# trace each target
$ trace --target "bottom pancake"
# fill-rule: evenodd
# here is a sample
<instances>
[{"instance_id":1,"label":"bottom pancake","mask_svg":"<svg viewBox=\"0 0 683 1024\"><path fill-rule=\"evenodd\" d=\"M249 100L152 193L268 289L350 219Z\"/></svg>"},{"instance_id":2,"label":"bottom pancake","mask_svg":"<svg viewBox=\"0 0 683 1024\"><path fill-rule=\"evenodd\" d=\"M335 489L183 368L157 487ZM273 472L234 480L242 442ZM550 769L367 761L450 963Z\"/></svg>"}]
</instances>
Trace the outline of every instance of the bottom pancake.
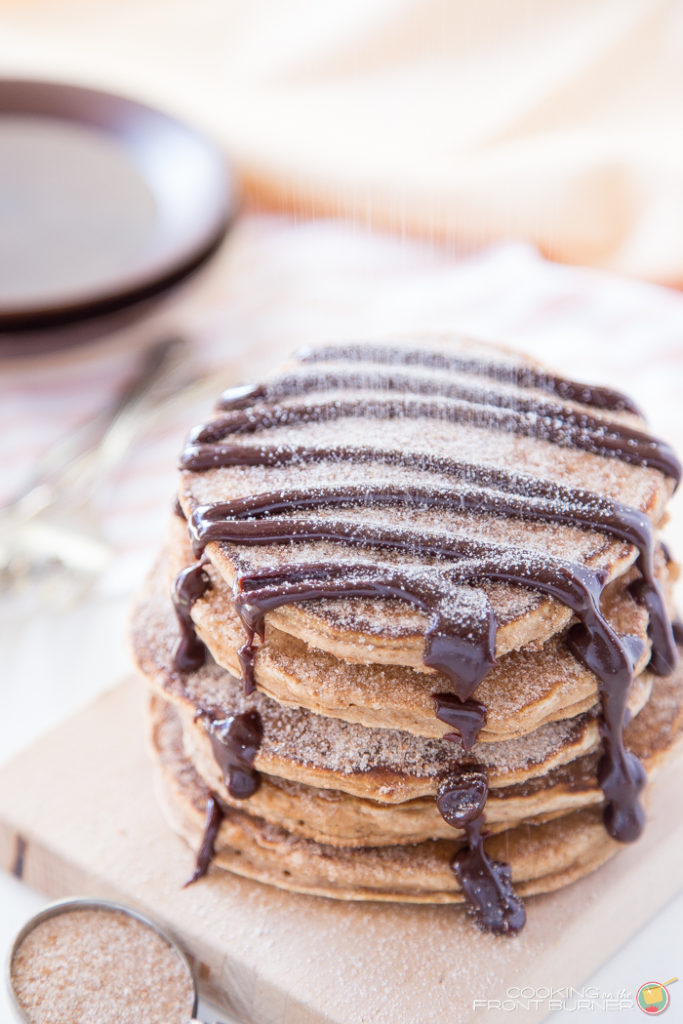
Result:
<instances>
[{"instance_id":1,"label":"bottom pancake","mask_svg":"<svg viewBox=\"0 0 683 1024\"><path fill-rule=\"evenodd\" d=\"M215 843L214 867L288 890L341 899L395 901L422 903L462 903L464 898L449 864L459 842L436 839L416 844L354 848L334 847L301 838L244 811L227 806ZM490 837L485 843L489 857L509 863L516 890L521 896L553 891L589 873L618 851L621 845L609 837L603 826L601 807L579 810L541 825L524 825ZM196 851L203 838L205 809L210 792L184 754L181 725L171 707L157 704L152 739L161 801L170 824Z\"/></svg>"}]
</instances>

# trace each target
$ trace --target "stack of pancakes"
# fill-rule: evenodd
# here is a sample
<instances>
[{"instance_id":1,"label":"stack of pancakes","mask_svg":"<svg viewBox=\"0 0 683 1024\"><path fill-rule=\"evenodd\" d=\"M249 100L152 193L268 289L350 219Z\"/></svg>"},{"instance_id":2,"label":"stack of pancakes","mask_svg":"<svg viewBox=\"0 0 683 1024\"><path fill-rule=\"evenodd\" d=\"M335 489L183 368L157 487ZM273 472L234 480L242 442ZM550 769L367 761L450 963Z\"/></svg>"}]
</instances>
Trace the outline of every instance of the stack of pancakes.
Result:
<instances>
[{"instance_id":1,"label":"stack of pancakes","mask_svg":"<svg viewBox=\"0 0 683 1024\"><path fill-rule=\"evenodd\" d=\"M558 889L596 867L642 831L643 784L674 751L683 721L683 684L671 624L674 563L656 535L680 471L669 446L646 435L642 418L625 395L560 379L520 355L463 339L412 339L386 344L340 345L307 351L263 384L225 393L211 422L193 431L181 459L179 498L168 541L135 609L133 635L137 663L150 688L151 737L163 805L172 826L198 851L197 878L212 866L292 890L340 898L470 904L481 926L503 933L523 925L522 896Z\"/></svg>"}]
</instances>

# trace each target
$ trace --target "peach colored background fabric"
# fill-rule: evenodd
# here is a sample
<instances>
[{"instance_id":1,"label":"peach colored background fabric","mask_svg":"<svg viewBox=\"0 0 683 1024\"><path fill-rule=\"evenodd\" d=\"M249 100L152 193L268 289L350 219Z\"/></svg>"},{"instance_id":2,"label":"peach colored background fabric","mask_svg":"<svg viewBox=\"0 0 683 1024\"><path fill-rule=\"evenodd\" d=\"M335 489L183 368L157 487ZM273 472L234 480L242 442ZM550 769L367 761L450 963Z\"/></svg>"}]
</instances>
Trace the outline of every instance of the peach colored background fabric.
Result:
<instances>
[{"instance_id":1,"label":"peach colored background fabric","mask_svg":"<svg viewBox=\"0 0 683 1024\"><path fill-rule=\"evenodd\" d=\"M473 246L484 240L514 236L530 240L551 256L665 282L683 284L683 6L674 0L279 0L0 0L0 72L78 80L146 97L200 123L219 137L237 162L250 189L261 198L306 212L326 212L430 236L454 238Z\"/></svg>"}]
</instances>

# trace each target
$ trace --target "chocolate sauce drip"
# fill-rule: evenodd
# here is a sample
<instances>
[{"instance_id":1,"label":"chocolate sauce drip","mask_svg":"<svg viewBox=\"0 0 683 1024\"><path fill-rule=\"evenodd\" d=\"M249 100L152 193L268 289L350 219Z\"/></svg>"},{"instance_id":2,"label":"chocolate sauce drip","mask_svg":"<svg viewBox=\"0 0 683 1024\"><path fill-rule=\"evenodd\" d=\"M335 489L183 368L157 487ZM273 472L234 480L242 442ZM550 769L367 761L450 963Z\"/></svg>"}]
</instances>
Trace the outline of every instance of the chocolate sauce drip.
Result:
<instances>
[{"instance_id":1,"label":"chocolate sauce drip","mask_svg":"<svg viewBox=\"0 0 683 1024\"><path fill-rule=\"evenodd\" d=\"M485 850L483 832L484 810L488 792L488 780L485 770L476 765L451 774L441 781L437 793L437 806L444 820L453 827L466 830L467 849L456 852L451 863L452 869L480 927L484 930L498 934L515 934L525 925L526 916L523 905L515 893L512 885L509 865L489 859Z\"/></svg>"},{"instance_id":2,"label":"chocolate sauce drip","mask_svg":"<svg viewBox=\"0 0 683 1024\"><path fill-rule=\"evenodd\" d=\"M570 648L598 676L601 711L600 728L603 752L598 767L598 780L605 797L604 820L606 829L612 837L622 842L634 841L641 835L644 824L644 815L639 797L646 780L645 772L638 758L624 748L623 729L626 723L626 702L635 664L642 652L642 642L639 638L628 636L618 639L607 623L605 629L588 628L584 625L574 626L569 632L568 641Z\"/></svg>"},{"instance_id":3,"label":"chocolate sauce drip","mask_svg":"<svg viewBox=\"0 0 683 1024\"><path fill-rule=\"evenodd\" d=\"M435 712L438 719L457 731L446 734L444 738L453 741L460 742L465 750L470 749L474 744L482 727L486 724L487 714L485 706L479 702L473 700L461 701L456 695L448 693L434 694Z\"/></svg>"},{"instance_id":4,"label":"chocolate sauce drip","mask_svg":"<svg viewBox=\"0 0 683 1024\"><path fill-rule=\"evenodd\" d=\"M485 805L488 795L488 777L486 771L478 765L470 765L450 774L440 781L437 791L436 801L438 810L445 821L454 828L464 829L467 824L484 813Z\"/></svg>"},{"instance_id":5,"label":"chocolate sauce drip","mask_svg":"<svg viewBox=\"0 0 683 1024\"><path fill-rule=\"evenodd\" d=\"M648 612L648 635L650 639L652 652L648 667L654 673L660 676L668 676L678 665L678 654L672 625L668 618L663 594L659 583L653 578L648 578L642 568L643 577L632 582L629 586L629 592L637 602L645 607Z\"/></svg>"},{"instance_id":6,"label":"chocolate sauce drip","mask_svg":"<svg viewBox=\"0 0 683 1024\"><path fill-rule=\"evenodd\" d=\"M215 854L215 842L224 816L224 812L217 797L211 792L207 800L203 836L197 856L195 869L192 875L185 884L185 888L205 876Z\"/></svg>"},{"instance_id":7,"label":"chocolate sauce drip","mask_svg":"<svg viewBox=\"0 0 683 1024\"><path fill-rule=\"evenodd\" d=\"M362 362L377 365L402 366L416 366L488 378L499 383L510 384L523 389L531 388L556 395L562 399L612 411L625 411L642 415L631 399L623 393L600 386L591 386L544 372L532 367L433 352L425 348L411 349L363 344L344 344L327 346L299 353L299 361L303 363L336 362Z\"/></svg>"},{"instance_id":8,"label":"chocolate sauce drip","mask_svg":"<svg viewBox=\"0 0 683 1024\"><path fill-rule=\"evenodd\" d=\"M672 631L676 645L680 648L683 647L683 621L677 617L672 621Z\"/></svg>"},{"instance_id":9,"label":"chocolate sauce drip","mask_svg":"<svg viewBox=\"0 0 683 1024\"><path fill-rule=\"evenodd\" d=\"M252 520L277 512L294 513L303 509L339 506L359 507L402 506L506 515L534 521L560 522L595 529L633 544L639 551L638 565L643 576L642 585L632 590L634 596L647 606L650 617L650 632L654 639L652 669L660 674L668 674L676 664L676 652L661 591L654 572L654 535L650 519L638 510L592 493L538 481L523 494L491 491L491 485L511 486L512 482L507 474L469 466L468 482L456 491L418 487L403 489L387 487L374 489L331 487L308 491L297 489L261 494L217 505L200 507L191 518L190 528L197 552L212 540L227 540L254 544ZM356 543L348 533L348 524L343 524L337 536L332 536L329 520L318 524L304 520L274 520L270 518L263 542L284 540L307 533L308 540L324 531L326 540L335 539L347 543ZM359 544L389 545L392 537L398 539L397 533L370 536L366 529L360 539ZM439 556L451 553L453 542L446 541L438 551ZM249 522L242 531L232 524L240 520Z\"/></svg>"},{"instance_id":10,"label":"chocolate sauce drip","mask_svg":"<svg viewBox=\"0 0 683 1024\"><path fill-rule=\"evenodd\" d=\"M256 650L254 643L254 630L247 628L245 641L243 645L239 647L237 654L240 665L244 691L245 695L249 695L255 691L256 687L254 671L254 661Z\"/></svg>"},{"instance_id":11,"label":"chocolate sauce drip","mask_svg":"<svg viewBox=\"0 0 683 1024\"><path fill-rule=\"evenodd\" d=\"M183 509L181 505L179 500L176 498L173 511L175 516L184 521L186 521L186 517Z\"/></svg>"},{"instance_id":12,"label":"chocolate sauce drip","mask_svg":"<svg viewBox=\"0 0 683 1024\"><path fill-rule=\"evenodd\" d=\"M511 869L507 863L491 860L486 853L482 836L483 819L479 816L465 826L468 844L465 850L457 852L452 861L452 869L464 893L474 912L475 919L482 930L498 934L517 934L526 924L526 912L523 904L515 892L511 880Z\"/></svg>"},{"instance_id":13,"label":"chocolate sauce drip","mask_svg":"<svg viewBox=\"0 0 683 1024\"><path fill-rule=\"evenodd\" d=\"M370 402L332 399L311 404L302 403L262 408L252 407L225 414L189 435L190 444L218 443L229 436L250 434L261 431L310 423L330 422L350 418L367 418L375 421L398 420L435 420L493 430L547 441L562 447L577 448L600 456L615 457L630 464L653 467L679 482L681 474L681 466L671 447L665 442L624 424L569 410L565 407L537 402L517 403L510 409L466 403L384 399L379 397ZM522 411L521 404L530 406Z\"/></svg>"},{"instance_id":14,"label":"chocolate sauce drip","mask_svg":"<svg viewBox=\"0 0 683 1024\"><path fill-rule=\"evenodd\" d=\"M654 638L652 668L657 674L668 674L677 663L677 656L660 586L656 579L654 565L654 532L649 518L637 509L578 489L546 487L544 493L539 486L536 494L499 493L478 485L476 468L472 467L474 482L463 485L458 491L417 487L400 489L389 487L371 489L332 487L309 490L294 489L258 495L210 506L201 506L192 516L190 528L197 553L211 540L243 540L238 536L226 536L225 520L251 520L278 512L293 513L303 509L339 506L359 507L403 506L452 511L476 511L482 514L505 515L532 521L558 522L594 529L633 544L639 551L638 565L645 585L632 589L633 596L646 606L650 616L650 634ZM291 524L288 520L283 530L291 530Z\"/></svg>"},{"instance_id":15,"label":"chocolate sauce drip","mask_svg":"<svg viewBox=\"0 0 683 1024\"><path fill-rule=\"evenodd\" d=\"M213 719L205 714L201 715L205 723L215 760L220 768L230 795L237 799L246 799L253 795L258 789L261 783L261 776L253 767L253 763L263 738L263 727L261 718L257 710L248 711L221 719Z\"/></svg>"},{"instance_id":16,"label":"chocolate sauce drip","mask_svg":"<svg viewBox=\"0 0 683 1024\"><path fill-rule=\"evenodd\" d=\"M206 570L204 561L200 560L179 573L174 581L172 599L181 634L174 655L174 668L180 672L193 672L204 664L207 649L197 635L191 616L191 610L194 602L202 596L210 586L210 579Z\"/></svg>"}]
</instances>

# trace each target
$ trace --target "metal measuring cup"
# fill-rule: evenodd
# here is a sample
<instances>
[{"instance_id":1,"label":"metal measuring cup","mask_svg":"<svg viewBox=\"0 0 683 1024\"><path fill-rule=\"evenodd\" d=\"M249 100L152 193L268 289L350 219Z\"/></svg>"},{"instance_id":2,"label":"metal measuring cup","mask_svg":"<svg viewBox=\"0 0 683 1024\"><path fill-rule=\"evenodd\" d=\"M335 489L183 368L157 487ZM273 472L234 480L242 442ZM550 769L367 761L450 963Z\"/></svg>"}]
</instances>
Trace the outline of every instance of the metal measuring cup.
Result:
<instances>
[{"instance_id":1,"label":"metal measuring cup","mask_svg":"<svg viewBox=\"0 0 683 1024\"><path fill-rule=\"evenodd\" d=\"M16 936L8 955L5 974L11 1002L18 1021L31 1023L29 1018L19 1001L14 985L13 970L14 959L23 942L38 925L53 917L76 910L101 910L121 913L137 921L150 929L163 939L185 967L193 996L191 1013L193 1017L185 1024L201 1024L195 1017L198 1004L198 991L195 973L186 953L173 937L154 921L141 913L117 902L104 900L85 898L77 898L58 901L49 905L27 921Z\"/></svg>"}]
</instances>

